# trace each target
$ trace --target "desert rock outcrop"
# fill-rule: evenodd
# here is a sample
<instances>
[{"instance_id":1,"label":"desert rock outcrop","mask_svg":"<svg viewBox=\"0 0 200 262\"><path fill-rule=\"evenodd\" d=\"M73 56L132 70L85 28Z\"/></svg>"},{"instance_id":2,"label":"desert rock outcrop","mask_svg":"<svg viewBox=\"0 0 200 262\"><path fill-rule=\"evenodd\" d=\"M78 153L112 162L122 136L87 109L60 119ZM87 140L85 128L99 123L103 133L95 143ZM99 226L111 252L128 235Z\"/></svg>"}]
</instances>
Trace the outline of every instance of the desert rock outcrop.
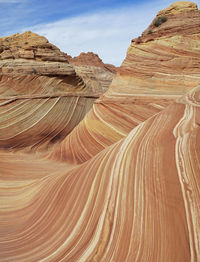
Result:
<instances>
[{"instance_id":1,"label":"desert rock outcrop","mask_svg":"<svg viewBox=\"0 0 200 262\"><path fill-rule=\"evenodd\" d=\"M102 60L100 59L98 55L91 52L87 52L89 53L81 53L79 56L75 57L67 56L68 61L73 65L78 75L80 75L89 86L95 86L95 90L97 90L97 86L93 84L93 82L97 82L101 84L100 85L101 89L103 89L103 93L107 90L113 79L117 71L117 67L114 66L110 64L104 64Z\"/></svg>"},{"instance_id":2,"label":"desert rock outcrop","mask_svg":"<svg viewBox=\"0 0 200 262\"><path fill-rule=\"evenodd\" d=\"M140 124L129 133L127 137L107 148L83 164L75 167L47 160L42 160L28 156L19 158L12 154L1 154L0 164L4 171L1 175L1 214L0 218L1 244L1 261L68 261L72 262L85 261L134 261L162 262L174 261L178 262L187 261L199 262L200 256L199 243L200 213L199 209L200 197L199 180L200 168L200 152L199 148L200 138L199 116L200 112L200 88L191 92L186 96L157 114Z\"/></svg>"},{"instance_id":3,"label":"desert rock outcrop","mask_svg":"<svg viewBox=\"0 0 200 262\"><path fill-rule=\"evenodd\" d=\"M55 46L49 43L47 39L29 31L22 34L16 34L9 37L0 38L0 112L1 116L0 139L0 148L21 148L28 147L35 148L42 147L47 149L68 135L73 129L83 118L92 106L93 102L107 89L114 75L108 70L106 71L98 67L94 68L78 67L76 68L68 62L66 54L62 52Z\"/></svg>"},{"instance_id":4,"label":"desert rock outcrop","mask_svg":"<svg viewBox=\"0 0 200 262\"><path fill-rule=\"evenodd\" d=\"M190 34L185 27L189 25L182 20L182 31L174 33L172 26L181 22L180 17L194 17L194 23L200 25L200 13L191 2L178 2L160 12L150 28L164 12L168 19L158 19L163 22L154 29L157 35L152 33L152 40L147 39L146 30L142 35L140 40L133 40L128 50L126 58L107 92L97 99L87 115L62 142L58 142L52 149L41 156L41 147L35 152L31 143L29 153L22 151L15 152L0 148L0 249L2 262L56 261L75 262L112 262L180 262L187 261L200 262L200 97L200 52L199 48L200 38L199 28L191 27ZM21 125L25 123L23 110L25 101L1 101L2 109L0 115L3 119L4 139L10 133L9 124L13 118L14 130L19 130ZM30 106L30 110L26 110L27 128L31 127L31 123L40 123L34 120L37 114L31 113L41 107L44 114L39 128L50 126L44 124L48 115L48 101L42 100L39 106L36 99L35 106ZM49 119L54 117L55 125L51 127L53 133L55 129L56 124L66 122L62 118L67 118L63 110L52 105L52 114ZM8 142L23 144L26 140L18 137ZM36 147L43 141L35 138ZM29 137L33 136L37 129Z\"/></svg>"},{"instance_id":5,"label":"desert rock outcrop","mask_svg":"<svg viewBox=\"0 0 200 262\"><path fill-rule=\"evenodd\" d=\"M102 95L99 99L95 101L93 108L80 124L55 150L53 157L67 161L78 163L84 162L103 149L124 137L135 127L140 123L162 110L168 105L187 92L200 84L200 47L199 43L200 39L200 12L195 4L190 2L177 2L168 8L160 12L149 27L142 35L139 39L134 39L128 49L126 58L118 70L117 74L107 92ZM155 21L162 15L166 14L167 20L158 26L154 26ZM75 141L79 141L77 147L72 147ZM148 33L153 26L153 30L152 35ZM92 142L89 144L85 137ZM171 10L171 14L170 12L165 10ZM173 10L176 10L175 15Z\"/></svg>"},{"instance_id":6,"label":"desert rock outcrop","mask_svg":"<svg viewBox=\"0 0 200 262\"><path fill-rule=\"evenodd\" d=\"M104 70L108 70L113 73L116 73L118 68L113 65L109 64L104 64L102 60L100 59L98 55L93 53L94 52L88 52L86 53L82 52L79 56L75 57L71 58L73 57L68 56L68 60L71 64L75 65L84 66L88 65L89 66L93 66L103 68Z\"/></svg>"}]
</instances>

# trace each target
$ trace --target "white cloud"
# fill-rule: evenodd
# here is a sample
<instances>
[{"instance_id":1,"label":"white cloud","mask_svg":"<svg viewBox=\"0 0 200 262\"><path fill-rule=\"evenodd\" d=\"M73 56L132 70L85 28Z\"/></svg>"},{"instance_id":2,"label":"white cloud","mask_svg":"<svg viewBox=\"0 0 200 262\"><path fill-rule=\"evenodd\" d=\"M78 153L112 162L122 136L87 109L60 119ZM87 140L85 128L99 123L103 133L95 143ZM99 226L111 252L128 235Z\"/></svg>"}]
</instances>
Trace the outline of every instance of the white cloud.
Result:
<instances>
[{"instance_id":1,"label":"white cloud","mask_svg":"<svg viewBox=\"0 0 200 262\"><path fill-rule=\"evenodd\" d=\"M155 13L151 10L148 15L144 15L144 11L132 8L125 8L118 10L113 10L109 12L104 12L82 15L77 17L69 18L52 23L32 27L31 30L48 38L49 41L59 47L63 51L73 56L76 56L83 52L91 51L98 54L102 58L105 63L110 63L120 65L125 57L127 48L129 45L132 38L140 34L149 23Z\"/></svg>"},{"instance_id":2,"label":"white cloud","mask_svg":"<svg viewBox=\"0 0 200 262\"><path fill-rule=\"evenodd\" d=\"M125 57L127 49L132 39L140 35L151 22L154 17L156 16L157 12L173 3L175 1L167 0L159 1L155 0L150 3L134 5L124 8L108 10L103 11L90 14L84 14L76 17L68 18L52 23L38 25L30 28L26 28L25 30L31 30L48 38L49 41L59 47L63 51L73 56L77 56L82 52L86 52L91 51L98 54L102 58L105 63L111 63L119 66Z\"/></svg>"}]
</instances>

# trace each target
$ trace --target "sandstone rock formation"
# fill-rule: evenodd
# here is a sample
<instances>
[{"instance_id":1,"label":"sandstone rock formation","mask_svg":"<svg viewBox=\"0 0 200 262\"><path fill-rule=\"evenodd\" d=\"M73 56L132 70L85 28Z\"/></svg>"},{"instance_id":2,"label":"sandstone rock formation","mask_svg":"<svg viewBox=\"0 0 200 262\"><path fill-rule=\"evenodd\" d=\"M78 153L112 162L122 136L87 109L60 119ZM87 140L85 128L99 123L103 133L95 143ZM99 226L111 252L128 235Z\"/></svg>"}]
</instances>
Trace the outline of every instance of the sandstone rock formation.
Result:
<instances>
[{"instance_id":1,"label":"sandstone rock formation","mask_svg":"<svg viewBox=\"0 0 200 262\"><path fill-rule=\"evenodd\" d=\"M191 2L177 2L165 10L161 11L151 25L155 33L149 41L145 30L141 37L141 41L133 40L128 50L126 58L107 92L94 103L93 107L80 124L62 141L41 157L38 151L30 150L29 154L23 151L10 151L0 148L0 240L1 262L55 261L76 262L80 261L153 262L180 262L187 261L200 262L200 101L200 70L198 66L200 61L199 49L200 37L199 27L191 26L188 32L188 23L182 23L182 29L171 35L169 31L174 32L172 20L176 26L181 23L180 17L194 17L193 23L200 26L200 13ZM9 130L11 119L15 119L14 129L18 130L24 121L22 117L24 106L20 107L21 100L11 108L7 108L12 102L1 100L4 109L0 113L1 119L6 120L8 115L10 119L5 125L4 137ZM61 118L65 116L63 111L57 108L50 117L60 115L54 120L62 122ZM167 16L166 20L154 28L154 23L163 13ZM34 120L35 114L31 113L37 106L30 108L31 117L27 115L29 124L39 122ZM23 143L23 139L16 138L15 142ZM165 35L163 27L168 28ZM40 122L48 121L43 117Z\"/></svg>"},{"instance_id":2,"label":"sandstone rock formation","mask_svg":"<svg viewBox=\"0 0 200 262\"><path fill-rule=\"evenodd\" d=\"M128 50L127 56L120 69L120 76L122 76L122 85L124 77L130 84L130 90L134 85L134 92L149 94L170 94L181 95L199 84L199 53L200 49L199 45L200 33L200 13L195 3L187 2L179 2L166 9L158 13L158 14L151 24L139 38L133 40L131 45ZM168 20L157 26L153 25L159 17L164 17ZM127 92L129 92L129 88L126 88Z\"/></svg>"},{"instance_id":3,"label":"sandstone rock formation","mask_svg":"<svg viewBox=\"0 0 200 262\"><path fill-rule=\"evenodd\" d=\"M66 56L68 60L74 67L78 75L80 75L89 86L94 86L96 91L97 90L97 86L92 83L96 82L100 83L100 86L104 93L107 90L113 79L113 78L117 71L117 67L114 66L110 64L104 64L102 60L100 59L98 55L91 52L87 52L89 53L82 53L78 56L76 57Z\"/></svg>"},{"instance_id":4,"label":"sandstone rock formation","mask_svg":"<svg viewBox=\"0 0 200 262\"><path fill-rule=\"evenodd\" d=\"M0 164L4 171L1 175L1 238L1 261L8 261L131 261L161 261L166 262L199 261L200 195L200 152L199 148L200 138L199 116L200 112L200 88L191 92L185 97L139 125L130 132L127 137L107 148L85 163L76 167L47 160L40 160L29 156L18 158L14 155L1 155Z\"/></svg>"},{"instance_id":5,"label":"sandstone rock formation","mask_svg":"<svg viewBox=\"0 0 200 262\"><path fill-rule=\"evenodd\" d=\"M139 44L138 39L134 39L127 51L127 55L111 85L107 92L99 99L95 101L93 108L76 129L58 146L53 154L53 158L60 159L76 163L81 163L87 160L104 148L116 142L127 135L130 131L140 123L157 113L183 94L200 84L200 73L199 69L200 63L200 12L195 4L188 2L178 2L168 8L160 12L140 38ZM157 27L154 26L154 22L165 13L168 20ZM79 141L78 147L72 147L75 141ZM148 34L150 28L154 28L152 34ZM84 137L87 136L91 143L89 143ZM173 13L176 9L176 14Z\"/></svg>"},{"instance_id":6,"label":"sandstone rock formation","mask_svg":"<svg viewBox=\"0 0 200 262\"><path fill-rule=\"evenodd\" d=\"M79 56L73 58L70 56L67 57L69 62L74 65L85 66L85 65L99 67L109 71L113 73L116 73L118 68L113 65L109 64L104 64L102 60L100 59L98 55L91 52L86 53L82 52Z\"/></svg>"},{"instance_id":7,"label":"sandstone rock formation","mask_svg":"<svg viewBox=\"0 0 200 262\"><path fill-rule=\"evenodd\" d=\"M88 69L74 68L68 61L66 55L53 45L49 43L47 39L29 31L22 34L16 34L9 37L0 38L0 105L0 114L7 114L1 118L0 139L0 147L9 148L22 148L30 146L35 148L39 146L46 148L61 140L69 134L76 125L80 122L91 107L95 99L106 90L114 75L109 71L98 69Z\"/></svg>"}]
</instances>

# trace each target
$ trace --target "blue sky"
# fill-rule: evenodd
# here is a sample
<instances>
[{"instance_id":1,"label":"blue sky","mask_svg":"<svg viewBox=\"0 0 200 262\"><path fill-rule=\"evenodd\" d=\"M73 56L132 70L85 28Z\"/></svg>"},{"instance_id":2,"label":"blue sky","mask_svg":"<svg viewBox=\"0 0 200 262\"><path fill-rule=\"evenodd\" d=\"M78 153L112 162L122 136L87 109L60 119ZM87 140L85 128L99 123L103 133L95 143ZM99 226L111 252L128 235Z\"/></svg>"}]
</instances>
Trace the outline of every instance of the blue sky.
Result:
<instances>
[{"instance_id":1,"label":"blue sky","mask_svg":"<svg viewBox=\"0 0 200 262\"><path fill-rule=\"evenodd\" d=\"M111 63L119 66L125 57L127 48L130 44L131 40L141 34L144 29L149 25L159 10L167 7L175 1L167 0L154 0L150 1L142 0L138 1L130 0L75 0L21 0L0 0L0 36L8 36L17 32L21 33L28 30L38 33L47 37L50 42L56 45L63 51L73 56L77 56L81 51L86 52L91 51L98 54L102 58L105 63ZM200 6L200 0L195 0L196 3Z\"/></svg>"}]
</instances>

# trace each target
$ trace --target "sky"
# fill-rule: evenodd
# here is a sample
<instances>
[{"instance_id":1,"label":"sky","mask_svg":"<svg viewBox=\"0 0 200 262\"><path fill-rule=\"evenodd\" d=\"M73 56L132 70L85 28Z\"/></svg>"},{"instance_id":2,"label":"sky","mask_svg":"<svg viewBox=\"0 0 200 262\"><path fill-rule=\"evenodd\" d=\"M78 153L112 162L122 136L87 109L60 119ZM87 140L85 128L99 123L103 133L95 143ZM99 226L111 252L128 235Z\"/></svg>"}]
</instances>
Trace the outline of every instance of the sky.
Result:
<instances>
[{"instance_id":1,"label":"sky","mask_svg":"<svg viewBox=\"0 0 200 262\"><path fill-rule=\"evenodd\" d=\"M132 39L140 35L152 21L158 12L167 7L175 1L171 0L154 0L150 1L144 0L78 0L75 1L71 0L0 0L0 37L23 32L29 30L44 36L64 52L73 56L77 56L82 52L93 52L99 55L103 62L112 64L119 66L125 58L127 49L130 44ZM194 0L198 5L200 8L200 0Z\"/></svg>"}]
</instances>

